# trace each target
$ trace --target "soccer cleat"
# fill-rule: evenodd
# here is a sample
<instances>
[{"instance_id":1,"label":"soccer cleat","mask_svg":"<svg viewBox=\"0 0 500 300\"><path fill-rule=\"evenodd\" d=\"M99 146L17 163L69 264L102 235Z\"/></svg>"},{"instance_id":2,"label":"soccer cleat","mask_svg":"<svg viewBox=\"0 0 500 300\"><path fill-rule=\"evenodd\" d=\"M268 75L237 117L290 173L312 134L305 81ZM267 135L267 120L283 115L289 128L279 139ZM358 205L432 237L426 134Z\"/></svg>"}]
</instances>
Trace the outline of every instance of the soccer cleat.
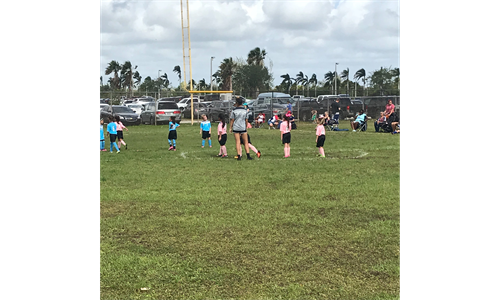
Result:
<instances>
[{"instance_id":1,"label":"soccer cleat","mask_svg":"<svg viewBox=\"0 0 500 300\"><path fill-rule=\"evenodd\" d=\"M168 150L171 151L169 150L173 150L173 146L170 146Z\"/></svg>"},{"instance_id":2,"label":"soccer cleat","mask_svg":"<svg viewBox=\"0 0 500 300\"><path fill-rule=\"evenodd\" d=\"M119 150L115 153L120 153L120 150Z\"/></svg>"},{"instance_id":3,"label":"soccer cleat","mask_svg":"<svg viewBox=\"0 0 500 300\"><path fill-rule=\"evenodd\" d=\"M128 145L126 145L125 149L128 150Z\"/></svg>"},{"instance_id":4,"label":"soccer cleat","mask_svg":"<svg viewBox=\"0 0 500 300\"><path fill-rule=\"evenodd\" d=\"M240 157L237 155L233 157L236 159L238 159Z\"/></svg>"},{"instance_id":5,"label":"soccer cleat","mask_svg":"<svg viewBox=\"0 0 500 300\"><path fill-rule=\"evenodd\" d=\"M259 150L257 153L257 157L260 158L261 157L261 153Z\"/></svg>"},{"instance_id":6,"label":"soccer cleat","mask_svg":"<svg viewBox=\"0 0 500 300\"><path fill-rule=\"evenodd\" d=\"M174 148L173 151L176 151L176 148Z\"/></svg>"},{"instance_id":7,"label":"soccer cleat","mask_svg":"<svg viewBox=\"0 0 500 300\"><path fill-rule=\"evenodd\" d=\"M107 149L103 149L100 151L105 151L103 152L107 151Z\"/></svg>"},{"instance_id":8,"label":"soccer cleat","mask_svg":"<svg viewBox=\"0 0 500 300\"><path fill-rule=\"evenodd\" d=\"M222 155L221 158L228 158L228 155Z\"/></svg>"},{"instance_id":9,"label":"soccer cleat","mask_svg":"<svg viewBox=\"0 0 500 300\"><path fill-rule=\"evenodd\" d=\"M215 156L217 157L222 157L222 154L218 154L218 155Z\"/></svg>"},{"instance_id":10,"label":"soccer cleat","mask_svg":"<svg viewBox=\"0 0 500 300\"><path fill-rule=\"evenodd\" d=\"M325 155L320 155L320 157L325 158Z\"/></svg>"},{"instance_id":11,"label":"soccer cleat","mask_svg":"<svg viewBox=\"0 0 500 300\"><path fill-rule=\"evenodd\" d=\"M248 155L247 160L253 160L253 158L249 156Z\"/></svg>"},{"instance_id":12,"label":"soccer cleat","mask_svg":"<svg viewBox=\"0 0 500 300\"><path fill-rule=\"evenodd\" d=\"M111 153L113 153L113 151L108 152Z\"/></svg>"}]
</instances>

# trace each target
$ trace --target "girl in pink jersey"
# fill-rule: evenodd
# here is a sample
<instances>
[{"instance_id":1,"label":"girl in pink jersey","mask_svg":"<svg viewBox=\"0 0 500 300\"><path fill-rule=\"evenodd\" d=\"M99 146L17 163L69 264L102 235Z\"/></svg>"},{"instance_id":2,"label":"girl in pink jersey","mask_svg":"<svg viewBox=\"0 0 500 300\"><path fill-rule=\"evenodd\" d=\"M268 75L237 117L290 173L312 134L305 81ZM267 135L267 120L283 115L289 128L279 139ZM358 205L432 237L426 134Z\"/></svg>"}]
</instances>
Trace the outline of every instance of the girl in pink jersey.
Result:
<instances>
[{"instance_id":1,"label":"girl in pink jersey","mask_svg":"<svg viewBox=\"0 0 500 300\"><path fill-rule=\"evenodd\" d=\"M320 117L318 119L318 124L316 128L316 147L320 148L319 149L319 156L321 157L325 157L324 148L323 149L325 138L324 118L321 114Z\"/></svg>"},{"instance_id":2,"label":"girl in pink jersey","mask_svg":"<svg viewBox=\"0 0 500 300\"><path fill-rule=\"evenodd\" d=\"M120 118L118 115L114 118L116 119L115 123L117 124L117 132L118 146L119 150L122 142L126 147L127 150L127 145L123 139L123 129L126 129L128 132L128 128L125 127L120 120Z\"/></svg>"},{"instance_id":3,"label":"girl in pink jersey","mask_svg":"<svg viewBox=\"0 0 500 300\"><path fill-rule=\"evenodd\" d=\"M217 157L227 158L227 152L225 144L226 144L227 138L227 124L225 123L224 116L223 114L219 114L218 119L219 117L218 131L217 129L218 135L218 140L220 145L220 149L219 153Z\"/></svg>"},{"instance_id":4,"label":"girl in pink jersey","mask_svg":"<svg viewBox=\"0 0 500 300\"><path fill-rule=\"evenodd\" d=\"M283 122L281 122L280 127L281 136L282 144L284 144L284 156L285 158L290 157L290 148L291 136L290 129L291 131L290 117L286 114L283 118Z\"/></svg>"}]
</instances>

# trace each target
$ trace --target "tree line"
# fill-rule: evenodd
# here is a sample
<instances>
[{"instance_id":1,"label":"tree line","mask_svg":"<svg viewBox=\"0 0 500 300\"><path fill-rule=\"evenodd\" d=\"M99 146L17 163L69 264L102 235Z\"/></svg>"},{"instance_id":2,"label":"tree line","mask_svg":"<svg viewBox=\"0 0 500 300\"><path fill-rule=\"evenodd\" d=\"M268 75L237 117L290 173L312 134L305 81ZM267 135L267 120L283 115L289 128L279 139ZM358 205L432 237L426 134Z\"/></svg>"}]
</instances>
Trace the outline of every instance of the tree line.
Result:
<instances>
[{"instance_id":1,"label":"tree line","mask_svg":"<svg viewBox=\"0 0 500 300\"><path fill-rule=\"evenodd\" d=\"M212 84L214 90L231 90L235 93L250 98L255 98L259 92L272 91L313 96L321 94L334 94L334 88L336 84L338 94L348 94L356 96L399 95L399 68L384 67L368 73L362 68L351 74L349 68L342 70L339 75L334 71L329 71L325 73L322 79L314 73L309 76L300 71L294 76L287 74L280 75L281 82L278 86L273 86L272 62L269 62L269 67L265 65L266 51L257 47L249 51L246 58L224 58L213 75ZM138 66L133 66L130 61L126 61L122 64L114 60L109 63L105 71L105 75L111 75L106 84L103 83L102 75L100 78L101 92L117 91L124 92L127 97L132 97L135 89L140 93L153 93L158 90L169 92L173 94L186 93L189 89L189 82L185 83L181 80L182 74L181 66L177 65L172 70L177 76L178 84L170 81L167 72L153 78L148 76L142 80L142 76L137 70ZM210 91L210 83L203 78L197 82L192 78L193 90Z\"/></svg>"}]
</instances>

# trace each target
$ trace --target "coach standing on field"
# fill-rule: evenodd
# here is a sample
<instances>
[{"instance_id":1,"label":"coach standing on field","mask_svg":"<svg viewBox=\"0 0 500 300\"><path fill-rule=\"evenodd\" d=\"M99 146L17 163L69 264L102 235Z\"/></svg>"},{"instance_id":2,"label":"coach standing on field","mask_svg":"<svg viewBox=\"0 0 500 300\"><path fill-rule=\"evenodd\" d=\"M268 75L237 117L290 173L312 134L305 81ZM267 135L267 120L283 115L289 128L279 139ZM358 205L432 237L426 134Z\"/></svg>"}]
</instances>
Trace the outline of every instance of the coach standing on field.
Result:
<instances>
[{"instance_id":1,"label":"coach standing on field","mask_svg":"<svg viewBox=\"0 0 500 300\"><path fill-rule=\"evenodd\" d=\"M248 160L252 160L249 153L249 148L247 134L247 130L248 116L247 111L243 105L243 99L240 97L236 97L236 101L235 106L236 106L233 110L230 115L230 132L233 132L234 134L236 145L237 155L236 159L241 161L242 152L241 154L241 149L240 136L244 143L244 146Z\"/></svg>"}]
</instances>

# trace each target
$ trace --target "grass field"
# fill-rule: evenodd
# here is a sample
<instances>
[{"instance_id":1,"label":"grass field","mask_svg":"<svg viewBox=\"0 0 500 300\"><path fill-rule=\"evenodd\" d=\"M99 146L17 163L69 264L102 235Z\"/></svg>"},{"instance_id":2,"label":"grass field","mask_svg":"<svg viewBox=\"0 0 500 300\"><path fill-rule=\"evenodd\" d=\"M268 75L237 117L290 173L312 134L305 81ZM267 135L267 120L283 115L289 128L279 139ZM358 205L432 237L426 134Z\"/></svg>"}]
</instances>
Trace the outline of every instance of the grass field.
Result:
<instances>
[{"instance_id":1,"label":"grass field","mask_svg":"<svg viewBox=\"0 0 500 300\"><path fill-rule=\"evenodd\" d=\"M177 152L168 151L168 126L131 126L124 136L129 148L118 153L101 152L101 299L399 299L399 279L399 194L400 146L399 135L374 132L373 122L369 122L368 132L326 132L325 158L316 157L314 125L299 123L298 129L292 131L291 158L285 158L278 130L249 129L252 142L262 153L260 160L252 151L253 161L235 161L234 137L228 135L227 147L230 158L217 158L216 124L212 125L213 148L202 148L198 125L182 124L178 129ZM342 121L340 127L349 128L348 121ZM109 152L109 138L105 144Z\"/></svg>"}]
</instances>

